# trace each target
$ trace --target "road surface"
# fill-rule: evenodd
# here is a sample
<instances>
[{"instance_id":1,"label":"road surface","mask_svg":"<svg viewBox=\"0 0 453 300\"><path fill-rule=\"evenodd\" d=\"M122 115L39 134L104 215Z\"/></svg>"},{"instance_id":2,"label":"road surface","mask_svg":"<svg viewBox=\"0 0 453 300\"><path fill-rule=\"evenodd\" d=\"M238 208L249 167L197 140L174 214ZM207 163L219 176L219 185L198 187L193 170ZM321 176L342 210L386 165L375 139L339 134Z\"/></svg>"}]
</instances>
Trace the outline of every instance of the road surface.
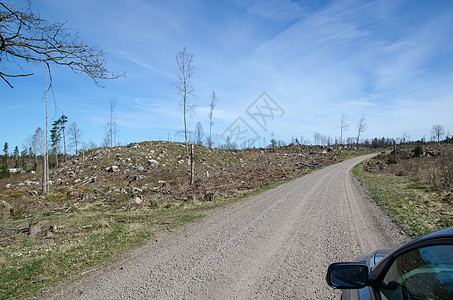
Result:
<instances>
[{"instance_id":1,"label":"road surface","mask_svg":"<svg viewBox=\"0 0 453 300\"><path fill-rule=\"evenodd\" d=\"M357 255L369 252L377 248L390 248L402 243L402 237L398 230L384 214L365 197L351 173L353 166L369 156L361 156L327 167L236 204L223 209L199 223L171 235L156 243L147 245L135 256L95 275L79 281L53 295L54 299L272 299L292 298L297 299L339 299L339 292L332 289L325 284L325 273L329 264L336 261L353 260Z\"/></svg>"}]
</instances>

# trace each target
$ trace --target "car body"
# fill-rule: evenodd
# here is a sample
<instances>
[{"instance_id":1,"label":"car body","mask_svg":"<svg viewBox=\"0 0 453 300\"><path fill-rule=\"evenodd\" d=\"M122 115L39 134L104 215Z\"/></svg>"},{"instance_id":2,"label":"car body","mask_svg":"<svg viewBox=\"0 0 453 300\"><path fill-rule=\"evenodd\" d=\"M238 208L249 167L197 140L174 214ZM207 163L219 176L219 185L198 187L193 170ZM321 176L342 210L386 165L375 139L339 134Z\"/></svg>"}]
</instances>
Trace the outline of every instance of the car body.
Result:
<instances>
[{"instance_id":1,"label":"car body","mask_svg":"<svg viewBox=\"0 0 453 300\"><path fill-rule=\"evenodd\" d=\"M334 263L329 266L326 278L328 284L333 287L342 290L342 299L387 299L391 300L402 299L453 299L453 226L423 236L405 244L397 249L381 249L367 255L360 256L353 262Z\"/></svg>"}]
</instances>

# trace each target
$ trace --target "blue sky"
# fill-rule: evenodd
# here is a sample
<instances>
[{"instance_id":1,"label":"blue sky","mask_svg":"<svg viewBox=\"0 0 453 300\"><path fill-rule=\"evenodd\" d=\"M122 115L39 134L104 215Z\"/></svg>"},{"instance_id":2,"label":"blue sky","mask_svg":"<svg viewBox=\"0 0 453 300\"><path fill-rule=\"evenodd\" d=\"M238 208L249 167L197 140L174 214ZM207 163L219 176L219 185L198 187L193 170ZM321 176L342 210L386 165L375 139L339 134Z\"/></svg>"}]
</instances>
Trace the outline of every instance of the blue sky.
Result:
<instances>
[{"instance_id":1,"label":"blue sky","mask_svg":"<svg viewBox=\"0 0 453 300\"><path fill-rule=\"evenodd\" d=\"M198 106L189 118L188 127L193 130L197 122L201 122L206 136L209 131L209 106L211 92L215 91L219 99L214 115L213 133L217 134L221 143L231 125L240 120L249 133L260 138L257 147L275 138L289 142L293 136L313 141L314 132L335 137L340 135L339 122L341 114L345 112L350 126L343 136L352 137L357 135L357 122L363 114L368 126L362 137L400 137L404 131L414 140L429 136L432 125L441 124L451 136L453 129L453 1L386 1L244 0L207 1L97 0L36 0L31 2L33 10L49 21L67 21L67 27L75 30L83 41L105 51L110 58L109 69L127 73L123 78L103 82L106 88L98 88L88 77L76 75L66 68L54 66L52 70L56 107L52 102L49 112L51 118L66 114L70 122L75 121L83 131L82 140L100 144L105 136L105 126L108 122L110 101L116 100L115 116L119 129L119 141L123 144L148 140L182 140L183 121L180 101L173 85L176 79L176 53L185 46L194 56L195 70L193 80L196 96L189 100ZM0 81L0 144L21 147L25 139L39 127L45 127L45 108L43 98L45 79L44 66L19 62L25 71L36 73L31 77L11 80L14 90ZM280 109L261 126L247 113L264 91ZM16 72L18 66L2 64L1 69ZM23 6L25 1L5 1Z\"/></svg>"}]
</instances>

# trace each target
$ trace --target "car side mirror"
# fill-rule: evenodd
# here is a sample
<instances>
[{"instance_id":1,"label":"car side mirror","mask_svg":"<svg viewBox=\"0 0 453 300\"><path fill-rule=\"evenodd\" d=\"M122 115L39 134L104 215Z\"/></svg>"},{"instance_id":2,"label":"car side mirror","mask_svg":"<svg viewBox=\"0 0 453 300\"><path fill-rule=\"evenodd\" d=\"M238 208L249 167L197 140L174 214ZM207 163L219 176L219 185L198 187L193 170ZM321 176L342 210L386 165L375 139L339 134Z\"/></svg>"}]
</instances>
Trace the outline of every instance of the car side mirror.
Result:
<instances>
[{"instance_id":1,"label":"car side mirror","mask_svg":"<svg viewBox=\"0 0 453 300\"><path fill-rule=\"evenodd\" d=\"M368 279L368 268L366 265L354 262L343 262L341 263L335 263L330 265L328 269L326 279L328 284L332 287L339 289L358 289L363 288L367 285Z\"/></svg>"}]
</instances>

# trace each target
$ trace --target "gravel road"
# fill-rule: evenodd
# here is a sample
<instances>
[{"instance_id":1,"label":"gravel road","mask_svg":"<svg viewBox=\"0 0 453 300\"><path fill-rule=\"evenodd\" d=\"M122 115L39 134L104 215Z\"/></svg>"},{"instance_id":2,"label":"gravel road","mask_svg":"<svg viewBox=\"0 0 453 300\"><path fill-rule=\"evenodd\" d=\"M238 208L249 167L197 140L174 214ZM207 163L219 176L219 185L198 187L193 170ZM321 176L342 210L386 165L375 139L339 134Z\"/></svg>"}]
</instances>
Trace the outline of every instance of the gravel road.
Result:
<instances>
[{"instance_id":1,"label":"gravel road","mask_svg":"<svg viewBox=\"0 0 453 300\"><path fill-rule=\"evenodd\" d=\"M331 289L325 282L325 273L329 264L336 261L352 260L360 254L366 253L378 248L391 248L401 244L406 239L384 214L365 196L351 173L353 166L369 156L361 156L327 167L236 204L218 211L198 223L144 247L134 256L92 276L79 281L53 295L54 299L278 299L288 298L303 299L339 299L339 292Z\"/></svg>"}]
</instances>

